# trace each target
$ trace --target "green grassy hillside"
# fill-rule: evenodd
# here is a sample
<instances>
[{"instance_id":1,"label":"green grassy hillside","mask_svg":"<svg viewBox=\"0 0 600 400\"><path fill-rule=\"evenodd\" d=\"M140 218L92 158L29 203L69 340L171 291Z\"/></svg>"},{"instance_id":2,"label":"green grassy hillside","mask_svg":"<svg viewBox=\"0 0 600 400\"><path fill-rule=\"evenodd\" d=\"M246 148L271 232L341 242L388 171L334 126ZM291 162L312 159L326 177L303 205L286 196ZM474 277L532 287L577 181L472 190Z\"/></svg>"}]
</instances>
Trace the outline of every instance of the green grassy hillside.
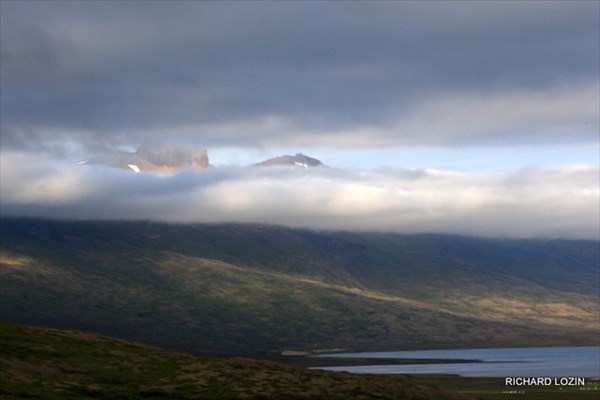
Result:
<instances>
[{"instance_id":1,"label":"green grassy hillside","mask_svg":"<svg viewBox=\"0 0 600 400\"><path fill-rule=\"evenodd\" d=\"M9 320L89 330L169 348L200 353L248 353L335 348L373 350L444 347L597 344L599 328L599 254L598 241L495 240L435 235L403 235L368 233L318 232L267 226L241 225L172 225L142 222L68 222L22 219L3 219L0 224L1 317Z\"/></svg>"},{"instance_id":2,"label":"green grassy hillside","mask_svg":"<svg viewBox=\"0 0 600 400\"><path fill-rule=\"evenodd\" d=\"M150 398L171 399L353 399L413 399L468 400L466 396L435 388L428 384L393 376L364 376L322 371L314 371L270 362L239 358L223 359L200 357L168 352L138 344L78 331L30 327L12 323L0 322L0 399L36 398L49 400L78 399L146 399Z\"/></svg>"}]
</instances>

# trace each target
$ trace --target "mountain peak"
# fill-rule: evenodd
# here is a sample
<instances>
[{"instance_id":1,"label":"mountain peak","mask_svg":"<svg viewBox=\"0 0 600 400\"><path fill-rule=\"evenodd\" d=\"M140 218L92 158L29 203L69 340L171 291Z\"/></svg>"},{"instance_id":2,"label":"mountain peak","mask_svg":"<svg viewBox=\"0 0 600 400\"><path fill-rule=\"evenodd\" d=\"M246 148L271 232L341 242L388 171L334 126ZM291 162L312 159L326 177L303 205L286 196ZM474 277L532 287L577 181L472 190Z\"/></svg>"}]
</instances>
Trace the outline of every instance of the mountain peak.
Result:
<instances>
[{"instance_id":1,"label":"mountain peak","mask_svg":"<svg viewBox=\"0 0 600 400\"><path fill-rule=\"evenodd\" d=\"M124 152L109 154L104 156L91 159L89 163L118 168L127 169L137 172L151 172L161 174L173 174L178 172L183 168L187 167L202 171L211 168L208 157L207 150L203 148L187 148L165 143L150 141L142 143L135 153ZM79 162L83 165L87 162Z\"/></svg>"},{"instance_id":2,"label":"mountain peak","mask_svg":"<svg viewBox=\"0 0 600 400\"><path fill-rule=\"evenodd\" d=\"M272 158L266 160L258 163L254 164L254 166L287 166L308 168L324 166L324 164L319 160L305 155L301 153L297 153L294 155L285 155Z\"/></svg>"}]
</instances>

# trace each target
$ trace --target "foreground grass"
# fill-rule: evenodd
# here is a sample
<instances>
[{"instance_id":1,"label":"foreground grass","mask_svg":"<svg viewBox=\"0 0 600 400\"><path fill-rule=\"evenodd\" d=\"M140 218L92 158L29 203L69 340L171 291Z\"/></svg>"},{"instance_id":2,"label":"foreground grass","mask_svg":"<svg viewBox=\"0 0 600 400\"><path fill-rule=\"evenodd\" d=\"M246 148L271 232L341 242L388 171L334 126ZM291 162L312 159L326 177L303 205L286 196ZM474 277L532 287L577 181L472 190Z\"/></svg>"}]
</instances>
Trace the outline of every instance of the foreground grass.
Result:
<instances>
[{"instance_id":1,"label":"foreground grass","mask_svg":"<svg viewBox=\"0 0 600 400\"><path fill-rule=\"evenodd\" d=\"M131 342L113 339L84 332L33 327L0 321L0 399L30 398L49 399L130 399L162 398L167 399L422 399L468 399L469 397L438 388L428 384L397 376L372 376L311 370L274 363L240 358L218 359L169 352Z\"/></svg>"}]
</instances>

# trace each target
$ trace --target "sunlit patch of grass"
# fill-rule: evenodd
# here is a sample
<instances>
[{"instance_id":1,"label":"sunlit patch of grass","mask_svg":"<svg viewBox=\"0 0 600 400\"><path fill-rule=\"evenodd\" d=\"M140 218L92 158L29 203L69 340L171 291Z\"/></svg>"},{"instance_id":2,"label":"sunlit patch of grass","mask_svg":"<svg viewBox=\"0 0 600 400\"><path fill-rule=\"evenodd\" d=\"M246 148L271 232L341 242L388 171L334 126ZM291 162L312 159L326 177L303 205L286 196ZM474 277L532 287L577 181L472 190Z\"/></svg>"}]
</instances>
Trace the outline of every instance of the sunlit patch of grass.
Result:
<instances>
[{"instance_id":1,"label":"sunlit patch of grass","mask_svg":"<svg viewBox=\"0 0 600 400\"><path fill-rule=\"evenodd\" d=\"M23 256L13 254L3 249L0 252L0 265L2 265L11 268L23 268L33 263L33 259Z\"/></svg>"}]
</instances>

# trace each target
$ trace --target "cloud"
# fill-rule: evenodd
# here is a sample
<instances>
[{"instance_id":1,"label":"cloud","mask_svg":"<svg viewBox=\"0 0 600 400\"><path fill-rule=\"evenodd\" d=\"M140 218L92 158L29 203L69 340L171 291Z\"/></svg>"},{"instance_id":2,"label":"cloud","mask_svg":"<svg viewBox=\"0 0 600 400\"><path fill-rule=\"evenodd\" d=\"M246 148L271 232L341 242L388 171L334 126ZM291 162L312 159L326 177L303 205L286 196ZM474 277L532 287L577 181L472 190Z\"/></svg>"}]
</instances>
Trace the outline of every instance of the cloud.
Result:
<instances>
[{"instance_id":1,"label":"cloud","mask_svg":"<svg viewBox=\"0 0 600 400\"><path fill-rule=\"evenodd\" d=\"M427 145L450 146L512 144L583 143L598 142L599 29L597 2L578 1L526 2L302 2L281 4L270 2L150 2L1 2L0 69L2 81L0 131L3 148L37 150L58 155L78 147L84 153L125 145L136 146L148 138L190 141L206 146L287 146L292 145L341 147Z\"/></svg>"},{"instance_id":2,"label":"cloud","mask_svg":"<svg viewBox=\"0 0 600 400\"><path fill-rule=\"evenodd\" d=\"M329 168L301 169L279 168L222 168L203 173L187 171L171 176L159 176L94 166L63 163L22 152L4 152L2 156L0 197L2 216L38 216L55 218L102 219L138 219L188 223L244 222L277 224L318 229L372 230L408 233L431 232L500 237L554 237L600 239L598 167L582 165L550 169L528 168L508 173L462 173L434 170L388 170L361 172Z\"/></svg>"},{"instance_id":3,"label":"cloud","mask_svg":"<svg viewBox=\"0 0 600 400\"><path fill-rule=\"evenodd\" d=\"M321 2L28 2L0 1L0 68L1 214L62 218L151 219L174 222L262 222L326 229L355 229L455 233L493 236L598 238L598 165L549 169L521 169L511 173L461 173L428 169L357 171L326 169L303 171L221 167L204 174L188 171L166 177L74 164L78 160L120 150L133 151L147 139L219 150L277 155L275 148L298 151L322 150L324 162L346 154L393 157L393 148L405 155L416 149L445 149L430 156L459 160L458 149L477 148L478 157L486 158L485 148L508 149L519 145L522 149L599 147L600 93L600 3L587 1ZM571 150L569 161L583 153Z\"/></svg>"}]
</instances>

